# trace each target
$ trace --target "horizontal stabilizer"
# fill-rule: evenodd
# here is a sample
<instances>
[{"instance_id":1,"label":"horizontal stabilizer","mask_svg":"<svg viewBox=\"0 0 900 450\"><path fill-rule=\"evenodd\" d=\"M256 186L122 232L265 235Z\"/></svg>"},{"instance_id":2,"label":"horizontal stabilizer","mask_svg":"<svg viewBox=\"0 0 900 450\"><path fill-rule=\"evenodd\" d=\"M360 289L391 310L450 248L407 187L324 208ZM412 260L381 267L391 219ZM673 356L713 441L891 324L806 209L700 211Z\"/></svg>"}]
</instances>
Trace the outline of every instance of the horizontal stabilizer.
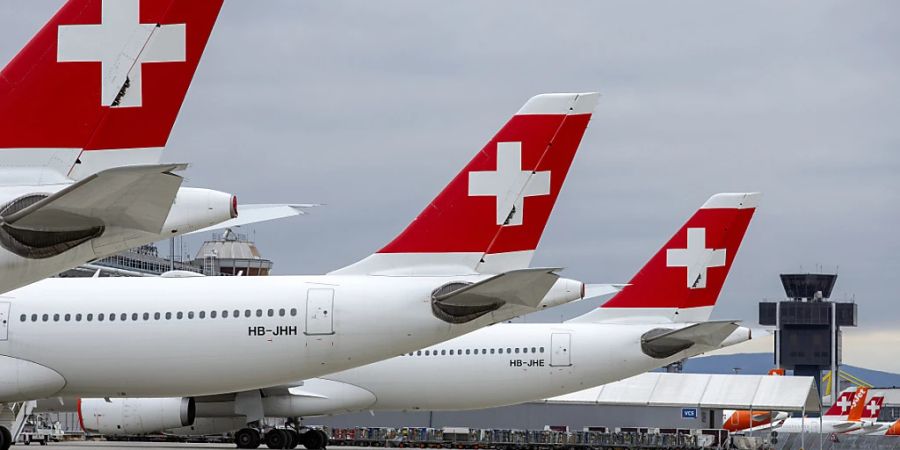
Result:
<instances>
[{"instance_id":1,"label":"horizontal stabilizer","mask_svg":"<svg viewBox=\"0 0 900 450\"><path fill-rule=\"evenodd\" d=\"M585 290L584 299L590 299L615 294L622 290L628 284L585 284Z\"/></svg>"},{"instance_id":2,"label":"horizontal stabilizer","mask_svg":"<svg viewBox=\"0 0 900 450\"><path fill-rule=\"evenodd\" d=\"M660 328L650 330L642 336L641 347L644 353L655 358L666 358L696 345L701 345L716 348L740 326L734 321L710 321L695 324L675 330Z\"/></svg>"},{"instance_id":3,"label":"horizontal stabilizer","mask_svg":"<svg viewBox=\"0 0 900 450\"><path fill-rule=\"evenodd\" d=\"M4 223L17 229L41 232L57 232L76 231L100 227L116 227L159 234L168 215L183 178L172 173L187 166L179 164L161 164L157 165L125 166L109 169L93 174L51 195L2 217Z\"/></svg>"},{"instance_id":4,"label":"horizontal stabilizer","mask_svg":"<svg viewBox=\"0 0 900 450\"><path fill-rule=\"evenodd\" d=\"M304 210L310 208L322 206L318 204L250 204L238 206L238 217L201 229L186 234L188 235L235 227L302 215L307 214Z\"/></svg>"},{"instance_id":5,"label":"horizontal stabilizer","mask_svg":"<svg viewBox=\"0 0 900 450\"><path fill-rule=\"evenodd\" d=\"M445 294L435 295L432 300L442 305L460 307L472 307L495 304L509 303L534 308L538 306L559 278L555 272L560 268L530 268L515 270L499 274L482 281L468 285Z\"/></svg>"},{"instance_id":6,"label":"horizontal stabilizer","mask_svg":"<svg viewBox=\"0 0 900 450\"><path fill-rule=\"evenodd\" d=\"M857 422L852 422L846 421L848 422L837 422L832 425L834 430L838 432L843 432L855 430L861 428L861 423Z\"/></svg>"}]
</instances>

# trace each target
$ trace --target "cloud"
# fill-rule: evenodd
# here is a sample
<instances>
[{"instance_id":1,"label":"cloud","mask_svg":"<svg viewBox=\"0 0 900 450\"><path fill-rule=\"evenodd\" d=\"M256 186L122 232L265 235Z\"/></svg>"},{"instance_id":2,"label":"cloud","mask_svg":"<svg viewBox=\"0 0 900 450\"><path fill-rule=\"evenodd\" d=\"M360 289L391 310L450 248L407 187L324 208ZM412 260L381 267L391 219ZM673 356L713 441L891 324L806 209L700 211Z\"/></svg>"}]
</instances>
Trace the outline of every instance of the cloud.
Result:
<instances>
[{"instance_id":1,"label":"cloud","mask_svg":"<svg viewBox=\"0 0 900 450\"><path fill-rule=\"evenodd\" d=\"M900 248L894 227L900 220L900 126L900 29L895 26L900 4L888 1L854 4L834 1L768 2L737 5L702 1L620 4L580 1L551 5L540 2L304 2L276 0L264 2L227 2L170 141L166 159L191 162L189 184L237 192L243 202L327 202L308 217L256 227L259 247L280 274L323 273L366 256L397 234L526 99L539 92L597 90L604 93L534 263L567 266L566 276L593 282L624 282L711 193L759 189L765 194L714 316L756 322L756 301L783 296L778 272L840 267L836 296L860 302L860 329L888 328L898 323L892 279L900 270ZM12 0L0 16L5 60L53 13L47 2ZM566 317L578 308L552 312Z\"/></svg>"}]
</instances>

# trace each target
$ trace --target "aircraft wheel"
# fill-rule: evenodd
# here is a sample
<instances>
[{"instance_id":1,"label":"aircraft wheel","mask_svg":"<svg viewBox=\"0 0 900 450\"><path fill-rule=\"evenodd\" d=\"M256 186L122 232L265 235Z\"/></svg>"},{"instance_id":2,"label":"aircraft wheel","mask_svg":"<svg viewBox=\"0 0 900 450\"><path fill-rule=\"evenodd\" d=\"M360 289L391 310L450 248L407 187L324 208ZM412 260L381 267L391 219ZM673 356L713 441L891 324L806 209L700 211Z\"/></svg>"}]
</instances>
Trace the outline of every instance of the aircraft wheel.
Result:
<instances>
[{"instance_id":1,"label":"aircraft wheel","mask_svg":"<svg viewBox=\"0 0 900 450\"><path fill-rule=\"evenodd\" d=\"M266 446L272 449L284 449L288 448L290 441L290 437L286 430L278 429L273 429L266 433L265 440Z\"/></svg>"},{"instance_id":2,"label":"aircraft wheel","mask_svg":"<svg viewBox=\"0 0 900 450\"><path fill-rule=\"evenodd\" d=\"M325 431L321 430L315 430L320 436L321 442L320 440L321 444L320 449L325 450L327 446L329 443L329 437Z\"/></svg>"},{"instance_id":3,"label":"aircraft wheel","mask_svg":"<svg viewBox=\"0 0 900 450\"><path fill-rule=\"evenodd\" d=\"M292 429L286 430L290 438L290 441L287 448L292 449L296 448L301 442L301 436L297 431Z\"/></svg>"},{"instance_id":4,"label":"aircraft wheel","mask_svg":"<svg viewBox=\"0 0 900 450\"><path fill-rule=\"evenodd\" d=\"M301 434L302 440L302 444L309 450L323 450L327 444L327 435L320 430L314 430L310 429L305 433Z\"/></svg>"},{"instance_id":5,"label":"aircraft wheel","mask_svg":"<svg viewBox=\"0 0 900 450\"><path fill-rule=\"evenodd\" d=\"M261 442L261 438L259 432L250 428L244 428L235 433L234 440L237 448L244 449L253 449L258 448ZM4 450L1 447L0 450Z\"/></svg>"},{"instance_id":6,"label":"aircraft wheel","mask_svg":"<svg viewBox=\"0 0 900 450\"><path fill-rule=\"evenodd\" d=\"M0 426L0 450L8 450L12 443L12 437L10 431L6 427Z\"/></svg>"}]
</instances>

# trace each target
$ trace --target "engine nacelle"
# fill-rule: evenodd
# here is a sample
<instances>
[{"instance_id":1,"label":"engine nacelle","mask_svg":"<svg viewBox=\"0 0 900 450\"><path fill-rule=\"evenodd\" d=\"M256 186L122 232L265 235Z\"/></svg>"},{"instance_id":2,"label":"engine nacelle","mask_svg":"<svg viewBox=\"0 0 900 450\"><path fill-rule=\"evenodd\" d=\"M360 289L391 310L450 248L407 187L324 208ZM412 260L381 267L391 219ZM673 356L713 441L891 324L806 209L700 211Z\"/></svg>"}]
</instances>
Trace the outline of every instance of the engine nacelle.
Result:
<instances>
[{"instance_id":1,"label":"engine nacelle","mask_svg":"<svg viewBox=\"0 0 900 450\"><path fill-rule=\"evenodd\" d=\"M181 234L215 225L238 216L237 200L234 195L218 191L199 188L189 188L181 187L178 192L169 213L162 230L162 236Z\"/></svg>"},{"instance_id":2,"label":"engine nacelle","mask_svg":"<svg viewBox=\"0 0 900 450\"><path fill-rule=\"evenodd\" d=\"M196 414L194 399L177 397L175 398L114 398L109 400L93 398L86 398L78 401L78 412L80 423L84 431L94 432L106 435L128 435L160 432L164 430L192 425Z\"/></svg>"}]
</instances>

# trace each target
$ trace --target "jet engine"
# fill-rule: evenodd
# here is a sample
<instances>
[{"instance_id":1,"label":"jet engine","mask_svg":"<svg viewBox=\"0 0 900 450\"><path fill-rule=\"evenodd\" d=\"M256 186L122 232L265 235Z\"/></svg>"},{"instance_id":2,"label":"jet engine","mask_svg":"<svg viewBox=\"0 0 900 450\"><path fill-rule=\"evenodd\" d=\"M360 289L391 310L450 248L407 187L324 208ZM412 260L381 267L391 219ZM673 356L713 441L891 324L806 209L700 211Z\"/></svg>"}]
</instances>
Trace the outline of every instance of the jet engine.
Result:
<instances>
[{"instance_id":1,"label":"jet engine","mask_svg":"<svg viewBox=\"0 0 900 450\"><path fill-rule=\"evenodd\" d=\"M84 430L108 435L126 435L159 432L167 429L193 425L195 415L195 403L193 398L175 397L177 398L114 398L109 400L94 398L87 398L79 400L78 409L79 420Z\"/></svg>"},{"instance_id":2,"label":"jet engine","mask_svg":"<svg viewBox=\"0 0 900 450\"><path fill-rule=\"evenodd\" d=\"M162 235L171 235L190 232L215 225L238 216L237 199L234 195L218 191L199 188L180 188L176 196L162 230Z\"/></svg>"}]
</instances>

